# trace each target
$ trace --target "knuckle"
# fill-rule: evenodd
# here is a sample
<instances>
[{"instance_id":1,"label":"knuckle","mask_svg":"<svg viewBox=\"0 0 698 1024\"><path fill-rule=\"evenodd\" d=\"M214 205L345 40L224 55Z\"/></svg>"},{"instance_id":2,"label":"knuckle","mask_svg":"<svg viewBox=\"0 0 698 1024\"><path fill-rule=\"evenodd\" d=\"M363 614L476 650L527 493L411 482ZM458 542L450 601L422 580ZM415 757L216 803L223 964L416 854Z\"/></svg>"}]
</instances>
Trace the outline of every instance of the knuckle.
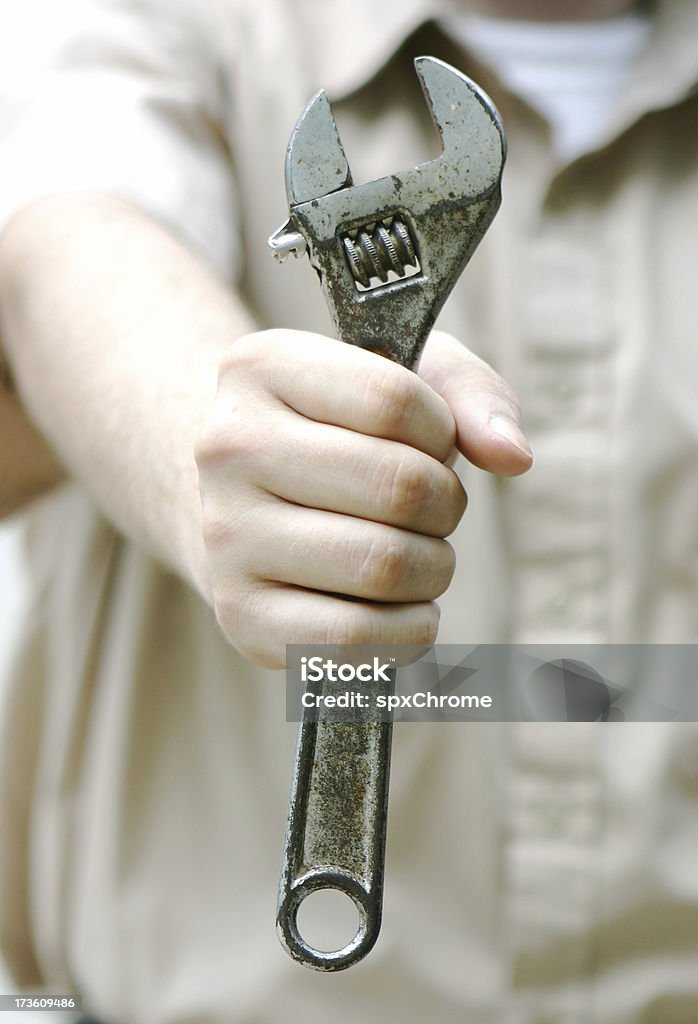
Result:
<instances>
[{"instance_id":1,"label":"knuckle","mask_svg":"<svg viewBox=\"0 0 698 1024\"><path fill-rule=\"evenodd\" d=\"M328 645L347 646L360 645L372 642L374 638L374 631L367 617L363 614L361 609L347 602L345 607L328 621L323 642Z\"/></svg>"},{"instance_id":2,"label":"knuckle","mask_svg":"<svg viewBox=\"0 0 698 1024\"><path fill-rule=\"evenodd\" d=\"M282 669L286 666L286 659L284 654L281 650L277 651L266 642L263 646L258 643L243 640L235 645L240 654L247 660L262 668L275 670Z\"/></svg>"},{"instance_id":3,"label":"knuckle","mask_svg":"<svg viewBox=\"0 0 698 1024\"><path fill-rule=\"evenodd\" d=\"M252 333L239 337L229 346L220 363L219 380L231 374L237 378L240 374L250 370L255 371L267 365L272 351L277 347L280 331L274 330L266 330Z\"/></svg>"},{"instance_id":4,"label":"knuckle","mask_svg":"<svg viewBox=\"0 0 698 1024\"><path fill-rule=\"evenodd\" d=\"M440 504L443 520L443 535L446 536L455 530L467 507L468 500L467 495L460 481L455 473L449 469L444 479L444 497Z\"/></svg>"},{"instance_id":5,"label":"knuckle","mask_svg":"<svg viewBox=\"0 0 698 1024\"><path fill-rule=\"evenodd\" d=\"M202 518L201 523L204 546L209 553L215 553L226 547L230 540L231 524L229 519L218 506L214 507L212 502L204 501L202 508Z\"/></svg>"},{"instance_id":6,"label":"knuckle","mask_svg":"<svg viewBox=\"0 0 698 1024\"><path fill-rule=\"evenodd\" d=\"M227 639L244 658L262 667L275 669L284 667L285 659L282 648L275 644L275 638L267 628L260 628L260 624L267 621L265 592L263 588L246 585L238 580L235 586L228 585L214 595L214 611L219 627Z\"/></svg>"},{"instance_id":7,"label":"knuckle","mask_svg":"<svg viewBox=\"0 0 698 1024\"><path fill-rule=\"evenodd\" d=\"M227 440L227 432L220 421L210 419L197 438L195 445L195 459L198 466L203 467L219 462L225 456Z\"/></svg>"},{"instance_id":8,"label":"knuckle","mask_svg":"<svg viewBox=\"0 0 698 1024\"><path fill-rule=\"evenodd\" d=\"M243 641L245 634L245 623L248 617L245 608L246 603L243 589L217 586L214 590L213 597L213 608L218 625L226 637L234 646L238 646Z\"/></svg>"},{"instance_id":9,"label":"knuckle","mask_svg":"<svg viewBox=\"0 0 698 1024\"><path fill-rule=\"evenodd\" d=\"M219 388L229 378L236 380L243 373L252 367L258 366L261 358L261 347L252 342L252 336L244 336L235 340L233 344L228 347L219 364Z\"/></svg>"},{"instance_id":10,"label":"knuckle","mask_svg":"<svg viewBox=\"0 0 698 1024\"><path fill-rule=\"evenodd\" d=\"M440 563L435 573L435 597L440 595L447 589L451 582L456 568L456 558L455 551L447 541L443 540L439 542L439 559Z\"/></svg>"},{"instance_id":11,"label":"knuckle","mask_svg":"<svg viewBox=\"0 0 698 1024\"><path fill-rule=\"evenodd\" d=\"M195 459L199 468L204 469L236 461L248 460L258 455L261 448L264 431L257 425L248 421L233 410L228 412L226 417L212 416L198 437L195 447Z\"/></svg>"},{"instance_id":12,"label":"knuckle","mask_svg":"<svg viewBox=\"0 0 698 1024\"><path fill-rule=\"evenodd\" d=\"M377 433L391 436L400 435L413 419L419 399L418 378L406 371L402 372L396 365L388 364L373 372L368 381L366 395L366 413L368 420L374 427Z\"/></svg>"},{"instance_id":13,"label":"knuckle","mask_svg":"<svg viewBox=\"0 0 698 1024\"><path fill-rule=\"evenodd\" d=\"M391 515L411 518L422 509L432 490L432 483L424 460L410 454L406 454L393 461L383 474L383 486L387 491L385 502Z\"/></svg>"},{"instance_id":14,"label":"knuckle","mask_svg":"<svg viewBox=\"0 0 698 1024\"><path fill-rule=\"evenodd\" d=\"M361 592L376 597L385 597L393 594L405 577L408 554L405 545L392 534L382 534L371 539L361 554L356 573L356 579Z\"/></svg>"},{"instance_id":15,"label":"knuckle","mask_svg":"<svg viewBox=\"0 0 698 1024\"><path fill-rule=\"evenodd\" d=\"M413 643L419 646L424 645L430 647L436 642L438 634L440 617L440 613L437 605L431 603L426 605L421 609L414 627L413 635L411 639Z\"/></svg>"},{"instance_id":16,"label":"knuckle","mask_svg":"<svg viewBox=\"0 0 698 1024\"><path fill-rule=\"evenodd\" d=\"M518 418L520 414L521 410L520 402L517 394L514 390L503 378L499 378L501 385L501 397L504 402L514 414Z\"/></svg>"},{"instance_id":17,"label":"knuckle","mask_svg":"<svg viewBox=\"0 0 698 1024\"><path fill-rule=\"evenodd\" d=\"M482 388L495 396L510 411L518 416L520 412L520 404L518 396L513 388L500 374L486 363L487 371L483 373Z\"/></svg>"},{"instance_id":18,"label":"knuckle","mask_svg":"<svg viewBox=\"0 0 698 1024\"><path fill-rule=\"evenodd\" d=\"M471 390L484 392L495 397L512 410L518 413L520 406L518 395L510 384L488 363L478 357L474 357L469 370L469 382Z\"/></svg>"},{"instance_id":19,"label":"knuckle","mask_svg":"<svg viewBox=\"0 0 698 1024\"><path fill-rule=\"evenodd\" d=\"M378 643L395 643L415 645L419 647L431 647L437 639L440 614L438 606L432 602L411 606L408 619L402 617L398 620L391 618L383 619L375 608L365 608L358 604L347 604L346 608L331 618L327 623L323 643L335 646L362 646Z\"/></svg>"}]
</instances>

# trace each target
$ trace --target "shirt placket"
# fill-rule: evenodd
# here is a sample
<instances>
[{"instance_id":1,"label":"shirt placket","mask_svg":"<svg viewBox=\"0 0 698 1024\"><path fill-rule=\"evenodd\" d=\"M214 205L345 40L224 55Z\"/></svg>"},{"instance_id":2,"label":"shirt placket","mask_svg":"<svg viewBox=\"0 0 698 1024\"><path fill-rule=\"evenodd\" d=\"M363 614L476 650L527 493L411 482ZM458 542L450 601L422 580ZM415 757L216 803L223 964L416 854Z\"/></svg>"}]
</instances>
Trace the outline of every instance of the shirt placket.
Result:
<instances>
[{"instance_id":1,"label":"shirt placket","mask_svg":"<svg viewBox=\"0 0 698 1024\"><path fill-rule=\"evenodd\" d=\"M508 993L502 1018L505 1024L588 1024L597 1019L594 1014L593 974L595 961L594 925L598 918L602 887L602 785L598 765L598 728L590 723L559 724L537 723L514 727L510 749L511 769L504 858L505 892L504 935L508 953Z\"/></svg>"},{"instance_id":2,"label":"shirt placket","mask_svg":"<svg viewBox=\"0 0 698 1024\"><path fill-rule=\"evenodd\" d=\"M515 638L518 642L599 642L605 639L608 619L609 515L609 489L612 479L612 448L610 441L617 348L613 319L613 270L597 211L581 199L575 202L570 184L563 177L552 183L525 245L516 299L520 314L521 369L527 434L537 458L533 472L516 481L515 498L506 504L511 523Z\"/></svg>"},{"instance_id":3,"label":"shirt placket","mask_svg":"<svg viewBox=\"0 0 698 1024\"><path fill-rule=\"evenodd\" d=\"M505 490L505 509L510 520L512 620L517 643L601 642L607 637L609 573L608 489L612 478L612 448L609 444L618 359L613 314L613 271L598 212L584 200L584 188L564 172L554 178L532 213L515 285L520 350L518 361L527 435L535 453L534 469ZM597 758L598 727L585 723L519 723L512 726L504 867L506 890L504 917L509 959L509 995L503 1018L507 1024L588 1024L593 1018L594 928L602 882L603 787Z\"/></svg>"}]
</instances>

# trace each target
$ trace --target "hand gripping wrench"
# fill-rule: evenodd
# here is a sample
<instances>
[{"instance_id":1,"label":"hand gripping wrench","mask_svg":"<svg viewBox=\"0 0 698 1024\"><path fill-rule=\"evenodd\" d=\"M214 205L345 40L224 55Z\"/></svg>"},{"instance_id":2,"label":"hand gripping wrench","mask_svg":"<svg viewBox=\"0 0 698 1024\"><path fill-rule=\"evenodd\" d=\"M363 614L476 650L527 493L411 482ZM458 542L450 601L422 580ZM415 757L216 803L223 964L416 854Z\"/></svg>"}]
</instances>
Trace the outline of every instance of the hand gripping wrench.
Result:
<instances>
[{"instance_id":1,"label":"hand gripping wrench","mask_svg":"<svg viewBox=\"0 0 698 1024\"><path fill-rule=\"evenodd\" d=\"M307 253L319 276L339 339L377 352L414 370L437 315L499 207L501 175L507 148L499 116L489 98L469 78L438 59L420 56L414 63L444 149L440 156L405 172L354 186L327 96L322 90L308 104L293 130L286 156L286 187L291 217L268 241L275 257ZM281 941L293 959L323 972L345 969L360 960L373 947L380 927L392 724L369 714L357 722L330 721L321 711L318 718L300 722L280 887L277 926ZM359 927L354 939L341 949L326 952L309 945L300 934L296 917L302 900L314 890L339 889L353 900L359 912Z\"/></svg>"}]
</instances>

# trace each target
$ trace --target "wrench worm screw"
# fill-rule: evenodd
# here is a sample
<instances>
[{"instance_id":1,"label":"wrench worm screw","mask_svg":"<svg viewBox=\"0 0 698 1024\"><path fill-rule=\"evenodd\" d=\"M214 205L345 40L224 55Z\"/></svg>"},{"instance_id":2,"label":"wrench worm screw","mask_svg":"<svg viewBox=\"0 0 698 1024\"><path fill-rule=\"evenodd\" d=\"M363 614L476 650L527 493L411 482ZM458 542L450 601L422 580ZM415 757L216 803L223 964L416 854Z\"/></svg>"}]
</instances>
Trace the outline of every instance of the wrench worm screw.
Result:
<instances>
[{"instance_id":1,"label":"wrench worm screw","mask_svg":"<svg viewBox=\"0 0 698 1024\"><path fill-rule=\"evenodd\" d=\"M390 273L399 278L404 277L408 268L413 268L415 273L419 271L419 265L416 253L416 247L406 224L396 217L390 222L383 222L361 229L353 238L349 235L343 235L342 241L349 263L349 268L359 289L368 290L373 280L377 286L388 282Z\"/></svg>"}]
</instances>

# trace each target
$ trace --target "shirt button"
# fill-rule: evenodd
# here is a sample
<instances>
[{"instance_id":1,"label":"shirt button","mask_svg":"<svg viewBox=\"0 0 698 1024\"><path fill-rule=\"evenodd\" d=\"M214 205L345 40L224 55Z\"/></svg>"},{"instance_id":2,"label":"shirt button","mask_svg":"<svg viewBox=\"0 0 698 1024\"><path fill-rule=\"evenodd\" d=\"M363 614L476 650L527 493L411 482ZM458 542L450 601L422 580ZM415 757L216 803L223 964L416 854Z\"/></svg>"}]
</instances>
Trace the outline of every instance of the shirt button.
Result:
<instances>
[{"instance_id":1,"label":"shirt button","mask_svg":"<svg viewBox=\"0 0 698 1024\"><path fill-rule=\"evenodd\" d=\"M546 603L546 610L552 620L559 622L564 621L567 617L570 602L568 594L562 591L558 591L550 596Z\"/></svg>"},{"instance_id":2,"label":"shirt button","mask_svg":"<svg viewBox=\"0 0 698 1024\"><path fill-rule=\"evenodd\" d=\"M565 376L552 375L548 383L549 394L560 402L567 403L574 394L576 390L572 381Z\"/></svg>"},{"instance_id":3,"label":"shirt button","mask_svg":"<svg viewBox=\"0 0 698 1024\"><path fill-rule=\"evenodd\" d=\"M542 382L542 386L549 411L554 416L565 413L569 414L574 412L578 404L579 398L579 388L564 374L552 374Z\"/></svg>"},{"instance_id":4,"label":"shirt button","mask_svg":"<svg viewBox=\"0 0 698 1024\"><path fill-rule=\"evenodd\" d=\"M566 815L562 808L552 805L545 807L543 816L549 832L554 835L559 835L566 831Z\"/></svg>"}]
</instances>

